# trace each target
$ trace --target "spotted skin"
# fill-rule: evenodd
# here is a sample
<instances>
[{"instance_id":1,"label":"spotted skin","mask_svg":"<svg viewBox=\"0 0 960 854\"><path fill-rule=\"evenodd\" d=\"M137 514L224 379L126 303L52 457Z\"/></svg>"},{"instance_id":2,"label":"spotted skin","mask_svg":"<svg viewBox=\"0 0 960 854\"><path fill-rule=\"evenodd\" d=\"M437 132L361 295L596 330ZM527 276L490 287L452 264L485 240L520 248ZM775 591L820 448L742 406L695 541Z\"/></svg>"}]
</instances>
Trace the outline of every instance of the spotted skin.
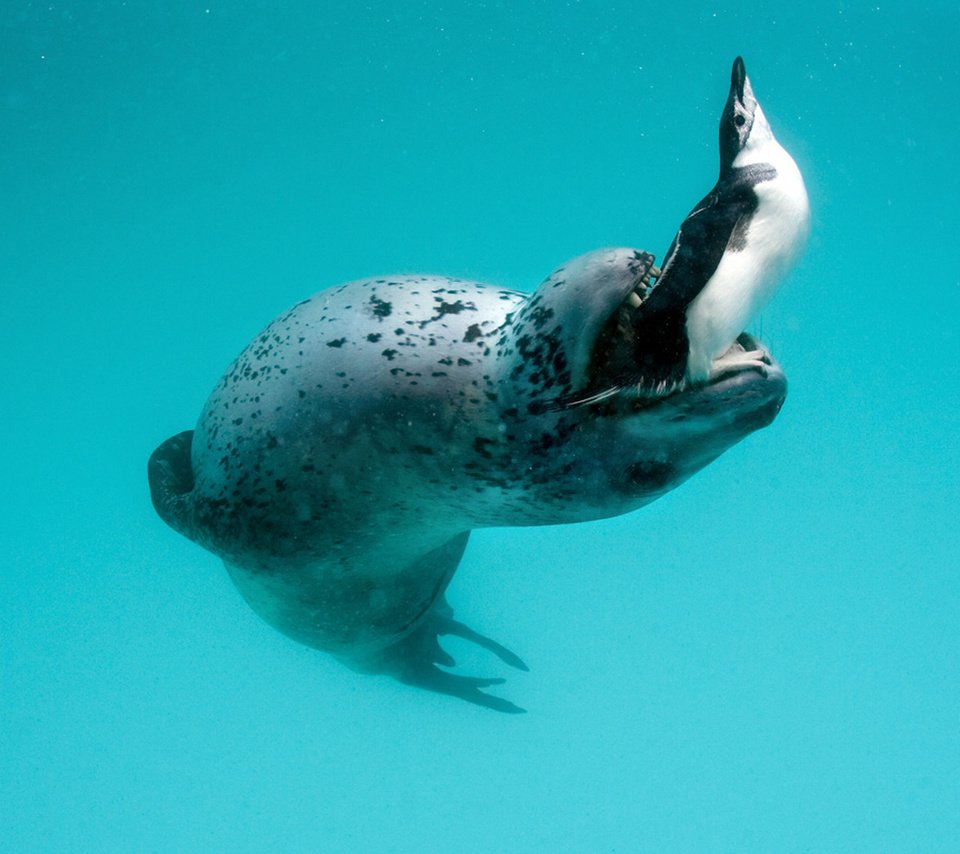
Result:
<instances>
[{"instance_id":1,"label":"spotted skin","mask_svg":"<svg viewBox=\"0 0 960 854\"><path fill-rule=\"evenodd\" d=\"M356 670L387 673L407 682L507 712L520 709L485 690L501 680L475 679L438 669L453 662L437 640L451 633L478 643L512 666L526 669L514 654L455 620L444 594L474 527L572 523L626 513L667 492L744 436L773 419L786 389L778 369L679 395L639 410L629 398L569 409L549 405L597 382L614 311L633 293L643 293L653 257L630 248L592 252L557 269L532 295L454 278L419 276L367 279L322 291L282 314L253 339L218 382L193 430L173 437L158 448L148 464L152 495L159 514L174 528L222 557L239 591L262 618L297 640L332 653Z\"/></svg>"}]
</instances>

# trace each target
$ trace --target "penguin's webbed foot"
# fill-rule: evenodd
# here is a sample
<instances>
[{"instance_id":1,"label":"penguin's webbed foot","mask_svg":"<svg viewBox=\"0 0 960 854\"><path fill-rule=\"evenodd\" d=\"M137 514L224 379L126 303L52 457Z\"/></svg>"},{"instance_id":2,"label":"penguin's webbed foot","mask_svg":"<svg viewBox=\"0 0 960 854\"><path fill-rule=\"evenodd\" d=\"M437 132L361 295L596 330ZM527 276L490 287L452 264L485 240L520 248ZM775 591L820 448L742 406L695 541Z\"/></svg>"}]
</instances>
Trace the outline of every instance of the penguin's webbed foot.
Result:
<instances>
[{"instance_id":1,"label":"penguin's webbed foot","mask_svg":"<svg viewBox=\"0 0 960 854\"><path fill-rule=\"evenodd\" d=\"M757 369L763 376L767 376L770 363L770 358L767 352L757 347L754 339L746 335L741 335L737 340L725 353L714 359L710 367L709 381L715 380L726 374L736 373L748 369Z\"/></svg>"}]
</instances>

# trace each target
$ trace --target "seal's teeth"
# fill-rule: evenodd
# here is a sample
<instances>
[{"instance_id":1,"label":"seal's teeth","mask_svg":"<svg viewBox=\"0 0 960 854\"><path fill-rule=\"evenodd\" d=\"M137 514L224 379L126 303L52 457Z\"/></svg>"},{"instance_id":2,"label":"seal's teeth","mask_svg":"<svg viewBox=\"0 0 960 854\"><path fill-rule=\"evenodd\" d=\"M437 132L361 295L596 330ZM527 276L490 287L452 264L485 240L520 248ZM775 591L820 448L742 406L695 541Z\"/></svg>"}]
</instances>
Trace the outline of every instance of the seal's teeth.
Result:
<instances>
[{"instance_id":1,"label":"seal's teeth","mask_svg":"<svg viewBox=\"0 0 960 854\"><path fill-rule=\"evenodd\" d=\"M643 274L635 290L643 296L649 291L656 279L658 279L661 273L660 268L652 266Z\"/></svg>"},{"instance_id":2,"label":"seal's teeth","mask_svg":"<svg viewBox=\"0 0 960 854\"><path fill-rule=\"evenodd\" d=\"M638 308L642 304L642 300L640 295L633 290L627 297L627 304L634 308Z\"/></svg>"}]
</instances>

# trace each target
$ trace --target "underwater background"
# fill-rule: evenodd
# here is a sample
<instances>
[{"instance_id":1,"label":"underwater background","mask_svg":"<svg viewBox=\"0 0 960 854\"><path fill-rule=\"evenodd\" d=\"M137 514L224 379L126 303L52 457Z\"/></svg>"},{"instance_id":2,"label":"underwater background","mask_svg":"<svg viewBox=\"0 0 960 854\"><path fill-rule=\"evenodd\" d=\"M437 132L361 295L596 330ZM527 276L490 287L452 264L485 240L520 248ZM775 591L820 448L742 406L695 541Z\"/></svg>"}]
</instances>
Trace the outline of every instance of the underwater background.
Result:
<instances>
[{"instance_id":1,"label":"underwater background","mask_svg":"<svg viewBox=\"0 0 960 854\"><path fill-rule=\"evenodd\" d=\"M958 3L761 3L125 2L3 0L0 24L0 851L69 851L697 851L960 851L960 336ZM462 672L509 677L497 691L529 711L507 716L351 670L272 631L242 602L217 559L164 526L149 504L145 460L159 441L192 426L221 371L271 318L314 291L349 279L396 272L449 273L528 291L564 260L600 246L640 246L663 256L681 219L717 178L717 124L738 53L777 136L804 171L814 216L809 251L755 327L787 371L791 388L782 415L663 500L630 516L580 526L475 531L449 594L459 616L518 652L532 668L520 674L450 638Z\"/></svg>"}]
</instances>

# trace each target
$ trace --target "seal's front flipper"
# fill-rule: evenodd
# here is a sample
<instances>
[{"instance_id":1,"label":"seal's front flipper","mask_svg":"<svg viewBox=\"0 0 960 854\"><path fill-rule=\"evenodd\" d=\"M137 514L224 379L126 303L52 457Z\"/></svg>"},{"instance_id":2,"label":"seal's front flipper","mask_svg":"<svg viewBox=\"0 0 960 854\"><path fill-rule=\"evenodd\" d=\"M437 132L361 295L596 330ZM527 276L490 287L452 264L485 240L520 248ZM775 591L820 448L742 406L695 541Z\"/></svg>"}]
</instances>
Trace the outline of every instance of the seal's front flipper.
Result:
<instances>
[{"instance_id":1,"label":"seal's front flipper","mask_svg":"<svg viewBox=\"0 0 960 854\"><path fill-rule=\"evenodd\" d=\"M454 635L475 643L493 653L508 665L525 672L529 672L529 667L514 653L489 637L482 635L464 624L450 618L439 618L440 626L437 633L444 635Z\"/></svg>"},{"instance_id":2,"label":"seal's front flipper","mask_svg":"<svg viewBox=\"0 0 960 854\"><path fill-rule=\"evenodd\" d=\"M526 671L527 667L519 657L498 643L478 633L452 618L452 610L442 597L435 605L414 632L381 653L373 670L390 675L407 684L456 697L484 707L507 713L522 713L526 711L505 699L487 694L480 690L505 682L503 678L482 678L462 676L440 669L437 664L449 667L455 666L455 660L439 645L439 635L454 635L473 642L492 652L510 666Z\"/></svg>"},{"instance_id":3,"label":"seal's front flipper","mask_svg":"<svg viewBox=\"0 0 960 854\"><path fill-rule=\"evenodd\" d=\"M450 695L487 708L506 713L525 713L526 710L505 699L487 694L480 689L504 683L504 678L481 678L460 676L441 670L431 663L409 670L404 674L396 674L397 678L408 684L436 692Z\"/></svg>"}]
</instances>

